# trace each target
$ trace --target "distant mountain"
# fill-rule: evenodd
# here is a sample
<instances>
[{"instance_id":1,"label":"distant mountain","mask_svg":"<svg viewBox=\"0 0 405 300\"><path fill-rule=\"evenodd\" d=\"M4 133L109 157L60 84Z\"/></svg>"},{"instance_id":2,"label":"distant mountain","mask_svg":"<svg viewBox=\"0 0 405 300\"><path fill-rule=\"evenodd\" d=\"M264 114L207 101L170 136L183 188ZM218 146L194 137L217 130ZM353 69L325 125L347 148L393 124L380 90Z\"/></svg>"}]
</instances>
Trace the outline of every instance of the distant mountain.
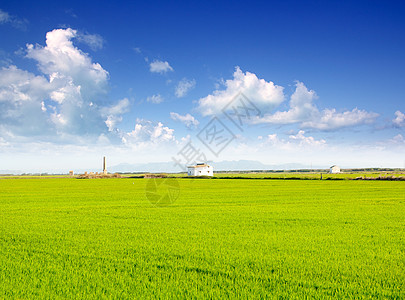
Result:
<instances>
[{"instance_id":1,"label":"distant mountain","mask_svg":"<svg viewBox=\"0 0 405 300\"><path fill-rule=\"evenodd\" d=\"M264 164L259 161L245 160L240 160L236 161L229 161L213 162L214 170L221 171L238 171L261 170L281 170L302 169L308 168L310 167L301 164L295 163L271 165L269 164Z\"/></svg>"},{"instance_id":2,"label":"distant mountain","mask_svg":"<svg viewBox=\"0 0 405 300\"><path fill-rule=\"evenodd\" d=\"M0 174L5 175L17 175L22 173L21 171L17 170L0 170Z\"/></svg>"},{"instance_id":3,"label":"distant mountain","mask_svg":"<svg viewBox=\"0 0 405 300\"><path fill-rule=\"evenodd\" d=\"M209 162L214 167L214 171L239 171L262 170L281 170L304 169L308 169L311 167L296 163L273 165L264 164L259 161L247 160L240 160L236 161L231 161ZM109 167L108 171L112 173L117 172L123 173L128 172L144 172L157 173L161 172L174 173L183 172L179 166L176 166L174 162L157 162L155 163L146 163L132 164L124 163L117 165ZM315 169L320 167L314 167Z\"/></svg>"},{"instance_id":4,"label":"distant mountain","mask_svg":"<svg viewBox=\"0 0 405 300\"><path fill-rule=\"evenodd\" d=\"M122 173L129 172L148 172L153 173L164 172L168 172L172 173L176 172L180 172L182 171L177 165L176 167L174 162L157 162L153 163L143 163L133 164L123 163L113 166L109 167L108 170L111 173L118 172Z\"/></svg>"}]
</instances>

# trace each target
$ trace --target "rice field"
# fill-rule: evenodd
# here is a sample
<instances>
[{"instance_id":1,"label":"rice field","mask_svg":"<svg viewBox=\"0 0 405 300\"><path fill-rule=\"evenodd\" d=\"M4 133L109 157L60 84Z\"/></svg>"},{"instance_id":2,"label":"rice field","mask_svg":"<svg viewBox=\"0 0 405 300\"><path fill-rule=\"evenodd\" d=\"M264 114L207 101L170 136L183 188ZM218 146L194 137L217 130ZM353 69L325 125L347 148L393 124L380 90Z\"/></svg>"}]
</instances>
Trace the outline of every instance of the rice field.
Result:
<instances>
[{"instance_id":1,"label":"rice field","mask_svg":"<svg viewBox=\"0 0 405 300\"><path fill-rule=\"evenodd\" d=\"M148 194L165 193L164 179L136 179L132 178L81 180L70 178L26 178L12 179L2 178L0 182L0 298L268 298L300 299L305 298L375 298L398 299L405 298L405 182L395 181L308 180L180 179L169 204L157 205ZM150 180L155 180L158 191L150 190Z\"/></svg>"}]
</instances>

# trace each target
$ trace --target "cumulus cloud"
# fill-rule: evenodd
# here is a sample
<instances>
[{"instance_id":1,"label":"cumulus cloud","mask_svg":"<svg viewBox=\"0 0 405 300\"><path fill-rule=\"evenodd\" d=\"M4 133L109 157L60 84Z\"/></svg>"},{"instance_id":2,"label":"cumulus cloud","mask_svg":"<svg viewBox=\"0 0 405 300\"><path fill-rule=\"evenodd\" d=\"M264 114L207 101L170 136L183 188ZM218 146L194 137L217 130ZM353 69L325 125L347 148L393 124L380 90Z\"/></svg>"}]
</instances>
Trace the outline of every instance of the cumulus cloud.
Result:
<instances>
[{"instance_id":1,"label":"cumulus cloud","mask_svg":"<svg viewBox=\"0 0 405 300\"><path fill-rule=\"evenodd\" d=\"M241 92L264 113L275 108L284 101L283 87L275 85L273 82L260 79L253 73L247 72L245 73L237 66L233 75L233 79L226 80L224 83L224 89L220 89L216 90L211 94L206 97L199 100L197 110L204 116L213 115L217 114Z\"/></svg>"},{"instance_id":2,"label":"cumulus cloud","mask_svg":"<svg viewBox=\"0 0 405 300\"><path fill-rule=\"evenodd\" d=\"M289 138L290 140L295 141L296 141L301 145L316 146L320 146L326 144L326 141L322 139L318 140L311 136L305 136L305 131L301 130L295 135L290 135Z\"/></svg>"},{"instance_id":3,"label":"cumulus cloud","mask_svg":"<svg viewBox=\"0 0 405 300\"><path fill-rule=\"evenodd\" d=\"M0 71L0 129L1 145L15 144L46 143L85 145L90 143L96 145L106 145L117 142L123 147L129 146L134 147L152 145L157 147L161 143L176 142L174 135L174 130L160 123L143 120L137 120L134 131L126 132L117 128L117 124L122 121L122 115L129 111L130 102L126 97L114 103L107 101L108 79L108 72L102 68L100 64L93 62L90 56L79 49L73 43L78 34L74 29L55 29L47 33L45 46L27 44L26 57L36 61L38 69L43 74L39 75L20 69L15 66L3 67ZM156 103L163 101L161 95L155 95L148 100Z\"/></svg>"},{"instance_id":4,"label":"cumulus cloud","mask_svg":"<svg viewBox=\"0 0 405 300\"><path fill-rule=\"evenodd\" d=\"M164 99L160 94L157 94L147 97L147 102L150 102L154 104L158 104L164 101Z\"/></svg>"},{"instance_id":5,"label":"cumulus cloud","mask_svg":"<svg viewBox=\"0 0 405 300\"><path fill-rule=\"evenodd\" d=\"M283 125L288 124L300 123L302 128L313 128L321 130L332 130L347 127L373 123L378 116L378 114L355 108L351 111L337 112L336 109L325 109L321 112L313 102L318 98L314 90L310 90L301 82L297 82L295 91L290 98L289 106L289 110L285 111L280 111L260 117L256 118L254 122L258 123L279 124Z\"/></svg>"},{"instance_id":6,"label":"cumulus cloud","mask_svg":"<svg viewBox=\"0 0 405 300\"><path fill-rule=\"evenodd\" d=\"M176 97L180 98L186 96L189 91L195 87L196 83L196 82L193 78L192 80L188 80L185 78L183 78L178 84L176 87L175 93Z\"/></svg>"},{"instance_id":7,"label":"cumulus cloud","mask_svg":"<svg viewBox=\"0 0 405 300\"><path fill-rule=\"evenodd\" d=\"M113 130L117 123L121 121L121 114L125 113L129 104L128 99L124 99L110 106L105 105L108 86L108 72L102 68L100 64L92 62L90 56L74 46L72 41L77 35L77 31L69 29L57 29L46 33L46 46L28 44L26 56L36 61L39 69L44 75L36 75L13 66L0 69L0 130L10 132L18 136L26 136L41 135L49 139L64 136L69 136L75 140L74 136L92 135L95 137Z\"/></svg>"},{"instance_id":8,"label":"cumulus cloud","mask_svg":"<svg viewBox=\"0 0 405 300\"><path fill-rule=\"evenodd\" d=\"M154 61L150 63L150 72L163 74L168 72L170 71L174 71L174 70L167 61L163 61L155 60Z\"/></svg>"},{"instance_id":9,"label":"cumulus cloud","mask_svg":"<svg viewBox=\"0 0 405 300\"><path fill-rule=\"evenodd\" d=\"M405 125L405 114L400 111L396 111L395 114L396 117L392 121L395 127L404 127Z\"/></svg>"},{"instance_id":10,"label":"cumulus cloud","mask_svg":"<svg viewBox=\"0 0 405 300\"><path fill-rule=\"evenodd\" d=\"M174 129L170 129L169 127L163 125L163 123L159 122L157 124L151 121L138 119L133 131L123 134L122 138L123 144L158 144L166 142L175 141L174 133Z\"/></svg>"},{"instance_id":11,"label":"cumulus cloud","mask_svg":"<svg viewBox=\"0 0 405 300\"><path fill-rule=\"evenodd\" d=\"M102 93L106 93L109 73L103 69L99 63L93 63L89 55L83 52L73 45L72 39L77 36L77 31L70 28L66 29L56 29L46 34L46 46L27 44L27 57L36 60L38 67L42 72L50 77L50 81L57 79L66 79L71 80L74 85L81 87L81 94L91 98L96 95Z\"/></svg>"},{"instance_id":12,"label":"cumulus cloud","mask_svg":"<svg viewBox=\"0 0 405 300\"><path fill-rule=\"evenodd\" d=\"M179 121L186 125L186 127L191 128L196 127L199 125L199 121L189 114L184 115L184 116L174 112L171 112L170 115L171 119L176 120L174 121Z\"/></svg>"},{"instance_id":13,"label":"cumulus cloud","mask_svg":"<svg viewBox=\"0 0 405 300\"><path fill-rule=\"evenodd\" d=\"M268 115L258 120L259 123L288 124L300 122L306 120L311 119L316 116L319 112L313 102L317 97L316 93L312 90L308 90L303 83L297 82L295 91L291 97L290 104L290 109L287 111L277 112L271 115Z\"/></svg>"},{"instance_id":14,"label":"cumulus cloud","mask_svg":"<svg viewBox=\"0 0 405 300\"><path fill-rule=\"evenodd\" d=\"M0 9L0 24L4 24L8 23L9 24L15 28L22 30L26 30L27 28L28 22L26 19L22 19L15 16L11 15L7 12Z\"/></svg>"},{"instance_id":15,"label":"cumulus cloud","mask_svg":"<svg viewBox=\"0 0 405 300\"><path fill-rule=\"evenodd\" d=\"M56 103L50 105L50 119L54 124L58 132L65 132L71 134L94 134L102 132L106 129L105 121L100 111L106 95L108 86L108 72L102 68L100 64L92 62L90 56L74 46L72 41L77 35L77 31L70 28L65 29L56 29L46 34L46 46L27 44L27 57L33 59L37 62L38 69L48 77L48 81L51 87L48 99Z\"/></svg>"}]
</instances>

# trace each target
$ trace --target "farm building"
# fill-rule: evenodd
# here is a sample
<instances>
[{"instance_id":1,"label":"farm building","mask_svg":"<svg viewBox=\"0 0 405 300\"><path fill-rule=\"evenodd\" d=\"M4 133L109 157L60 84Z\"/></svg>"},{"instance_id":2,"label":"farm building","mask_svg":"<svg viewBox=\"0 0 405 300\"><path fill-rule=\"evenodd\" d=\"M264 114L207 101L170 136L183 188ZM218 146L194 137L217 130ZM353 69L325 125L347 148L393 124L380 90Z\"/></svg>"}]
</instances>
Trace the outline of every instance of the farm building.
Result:
<instances>
[{"instance_id":1,"label":"farm building","mask_svg":"<svg viewBox=\"0 0 405 300\"><path fill-rule=\"evenodd\" d=\"M208 165L204 163L199 163L201 164L197 164L194 166L189 166L188 169L188 176L213 176L213 167Z\"/></svg>"},{"instance_id":2,"label":"farm building","mask_svg":"<svg viewBox=\"0 0 405 300\"><path fill-rule=\"evenodd\" d=\"M341 171L340 167L335 165L334 165L330 167L330 172L331 174L340 173Z\"/></svg>"}]
</instances>

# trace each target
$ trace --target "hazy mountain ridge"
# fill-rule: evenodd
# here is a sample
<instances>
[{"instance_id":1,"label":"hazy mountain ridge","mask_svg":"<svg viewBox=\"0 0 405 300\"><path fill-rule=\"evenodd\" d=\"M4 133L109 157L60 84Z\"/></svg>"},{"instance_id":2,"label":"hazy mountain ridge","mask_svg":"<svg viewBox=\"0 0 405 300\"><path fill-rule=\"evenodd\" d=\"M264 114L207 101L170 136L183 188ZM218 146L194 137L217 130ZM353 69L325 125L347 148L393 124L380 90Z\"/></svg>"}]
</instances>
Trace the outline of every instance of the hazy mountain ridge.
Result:
<instances>
[{"instance_id":1,"label":"hazy mountain ridge","mask_svg":"<svg viewBox=\"0 0 405 300\"><path fill-rule=\"evenodd\" d=\"M17 175L22 173L21 171L17 170L0 170L0 174L3 175Z\"/></svg>"}]
</instances>

